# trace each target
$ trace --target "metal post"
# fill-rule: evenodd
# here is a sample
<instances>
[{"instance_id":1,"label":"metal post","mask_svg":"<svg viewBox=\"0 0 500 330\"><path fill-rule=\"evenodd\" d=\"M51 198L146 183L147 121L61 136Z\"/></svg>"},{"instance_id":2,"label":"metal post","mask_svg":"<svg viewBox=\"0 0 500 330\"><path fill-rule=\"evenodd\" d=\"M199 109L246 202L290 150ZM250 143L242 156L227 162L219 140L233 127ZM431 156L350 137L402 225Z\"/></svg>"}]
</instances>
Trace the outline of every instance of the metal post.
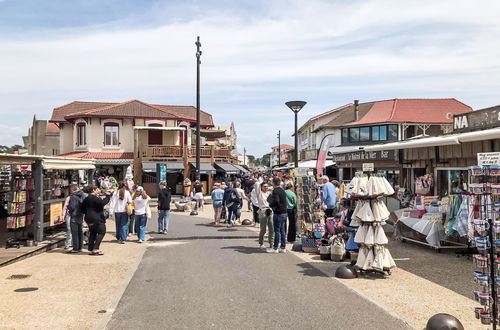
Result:
<instances>
[{"instance_id":1,"label":"metal post","mask_svg":"<svg viewBox=\"0 0 500 330\"><path fill-rule=\"evenodd\" d=\"M294 135L295 139L295 144L294 148L295 148L294 152L295 160L295 168L298 168L298 135L297 137L298 131L298 111L294 111L295 119L295 133Z\"/></svg>"},{"instance_id":2,"label":"metal post","mask_svg":"<svg viewBox=\"0 0 500 330\"><path fill-rule=\"evenodd\" d=\"M244 155L243 162L246 167L246 148L244 148Z\"/></svg>"},{"instance_id":3,"label":"metal post","mask_svg":"<svg viewBox=\"0 0 500 330\"><path fill-rule=\"evenodd\" d=\"M43 241L44 219L43 191L43 170L41 161L36 161L33 165L34 188L35 208L35 212L33 222L33 233L35 242L39 242Z\"/></svg>"},{"instance_id":4,"label":"metal post","mask_svg":"<svg viewBox=\"0 0 500 330\"><path fill-rule=\"evenodd\" d=\"M196 96L196 176L196 180L200 180L200 154L201 150L200 145L201 141L200 140L200 62L201 64L200 58L202 53L200 50L201 45L200 41L200 37L198 35L196 43L197 49L196 55L197 59L197 80L196 85L197 83L196 89L197 87Z\"/></svg>"}]
</instances>

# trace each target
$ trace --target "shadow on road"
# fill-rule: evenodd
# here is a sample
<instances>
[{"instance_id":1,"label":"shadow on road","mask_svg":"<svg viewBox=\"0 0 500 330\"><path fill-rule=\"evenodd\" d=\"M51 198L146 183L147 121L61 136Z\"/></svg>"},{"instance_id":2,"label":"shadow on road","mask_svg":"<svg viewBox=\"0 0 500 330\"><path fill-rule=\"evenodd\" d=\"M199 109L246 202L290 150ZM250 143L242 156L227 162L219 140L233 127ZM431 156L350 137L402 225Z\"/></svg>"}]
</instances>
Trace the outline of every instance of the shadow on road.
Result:
<instances>
[{"instance_id":1,"label":"shadow on road","mask_svg":"<svg viewBox=\"0 0 500 330\"><path fill-rule=\"evenodd\" d=\"M317 277L331 277L327 275L320 271L309 263L302 263L297 265L304 269L300 271L299 272L306 276Z\"/></svg>"},{"instance_id":2,"label":"shadow on road","mask_svg":"<svg viewBox=\"0 0 500 330\"><path fill-rule=\"evenodd\" d=\"M220 249L231 249L237 252L245 254L249 254L262 253L266 251L264 250L263 250L258 247L237 246L229 246L227 247L223 247Z\"/></svg>"}]
</instances>

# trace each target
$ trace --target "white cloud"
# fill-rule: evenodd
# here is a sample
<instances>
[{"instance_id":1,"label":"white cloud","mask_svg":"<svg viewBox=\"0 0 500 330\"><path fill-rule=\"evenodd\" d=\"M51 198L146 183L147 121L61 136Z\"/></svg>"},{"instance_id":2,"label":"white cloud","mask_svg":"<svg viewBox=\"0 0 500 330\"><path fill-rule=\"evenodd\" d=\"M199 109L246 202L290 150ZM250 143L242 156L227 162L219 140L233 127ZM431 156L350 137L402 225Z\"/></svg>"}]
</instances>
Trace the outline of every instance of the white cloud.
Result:
<instances>
[{"instance_id":1,"label":"white cloud","mask_svg":"<svg viewBox=\"0 0 500 330\"><path fill-rule=\"evenodd\" d=\"M134 27L102 30L60 31L48 36L13 40L0 35L0 77L0 109L19 109L28 121L34 112L47 119L52 108L75 99L120 101L135 98L146 101L185 104L195 104L195 36L202 35L202 106L224 124L234 119L242 147L257 155L266 152L274 142L274 131L291 125L292 116L283 112L283 101L292 98L308 99L310 109L316 105L312 114L330 109L356 98L421 96L436 95L459 98L474 107L491 105L499 87L500 27L497 18L500 1L482 1L481 6L469 1L416 1L374 0L349 2L309 1L265 2L267 15L251 17L241 12L206 9L206 15L195 15L193 20L178 21L153 28ZM251 112L237 118L233 117L236 110ZM18 118L12 125L22 125Z\"/></svg>"}]
</instances>

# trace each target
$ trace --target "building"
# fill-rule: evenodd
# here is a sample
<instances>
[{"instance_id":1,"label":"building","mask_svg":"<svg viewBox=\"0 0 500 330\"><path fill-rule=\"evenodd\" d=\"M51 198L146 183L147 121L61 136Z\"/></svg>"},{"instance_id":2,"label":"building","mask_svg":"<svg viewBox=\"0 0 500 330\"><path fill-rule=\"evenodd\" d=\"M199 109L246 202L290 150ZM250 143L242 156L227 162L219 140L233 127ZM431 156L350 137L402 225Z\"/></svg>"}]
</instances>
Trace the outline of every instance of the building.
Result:
<instances>
[{"instance_id":1,"label":"building","mask_svg":"<svg viewBox=\"0 0 500 330\"><path fill-rule=\"evenodd\" d=\"M54 109L50 122L56 124L60 131L59 146L61 155L65 157L91 158L96 160L97 175L112 175L120 179L124 176L127 167L133 165L135 182L144 186L149 191L156 191L157 173L157 164L166 164L168 181L174 192L178 192L183 179L187 177L193 179L196 159L195 136L196 120L196 108L192 106L182 106L151 104L136 100L119 103L99 102L84 102L76 101ZM217 172L213 166L216 162L229 164L236 161L231 155L231 148L205 143L201 147L201 175L207 190L211 185L212 176ZM214 125L212 115L202 110L200 128L209 137L201 138L209 141Z\"/></svg>"},{"instance_id":2,"label":"building","mask_svg":"<svg viewBox=\"0 0 500 330\"><path fill-rule=\"evenodd\" d=\"M288 163L289 161L293 161L293 158L289 159L288 155L288 151L294 149L294 147L290 145L286 144L280 144L282 145L272 147L272 151L270 154L270 166L271 168L278 165ZM282 157L279 159L278 161L278 157Z\"/></svg>"},{"instance_id":3,"label":"building","mask_svg":"<svg viewBox=\"0 0 500 330\"><path fill-rule=\"evenodd\" d=\"M60 135L59 127L54 123L52 123L47 120L37 120L34 115L32 125L28 130L28 136L22 137L28 154L33 155L39 155L52 156L60 154L59 133Z\"/></svg>"},{"instance_id":4,"label":"building","mask_svg":"<svg viewBox=\"0 0 500 330\"><path fill-rule=\"evenodd\" d=\"M401 164L398 153L393 150L380 150L376 152L366 153L362 149L374 144L415 139L420 137L439 136L451 132L453 128L453 116L471 112L472 108L455 99L449 98L447 99L395 99L362 103L355 102L344 109L339 116L324 126L336 130L335 143L329 150L333 160L339 169L339 179L350 180L356 171L362 168L363 163L374 163L376 170L384 173L392 184L400 183Z\"/></svg>"}]
</instances>

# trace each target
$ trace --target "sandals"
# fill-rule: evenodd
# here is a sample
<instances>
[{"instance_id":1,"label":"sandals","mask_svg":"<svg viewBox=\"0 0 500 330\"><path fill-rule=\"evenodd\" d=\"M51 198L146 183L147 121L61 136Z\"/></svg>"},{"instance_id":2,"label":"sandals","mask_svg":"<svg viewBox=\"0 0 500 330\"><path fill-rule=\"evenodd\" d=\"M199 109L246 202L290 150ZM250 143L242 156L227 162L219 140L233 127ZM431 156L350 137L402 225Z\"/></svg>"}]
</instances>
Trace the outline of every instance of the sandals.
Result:
<instances>
[{"instance_id":1,"label":"sandals","mask_svg":"<svg viewBox=\"0 0 500 330\"><path fill-rule=\"evenodd\" d=\"M100 251L93 252L93 251L88 254L95 256L101 256L105 254L103 252L99 250Z\"/></svg>"}]
</instances>

